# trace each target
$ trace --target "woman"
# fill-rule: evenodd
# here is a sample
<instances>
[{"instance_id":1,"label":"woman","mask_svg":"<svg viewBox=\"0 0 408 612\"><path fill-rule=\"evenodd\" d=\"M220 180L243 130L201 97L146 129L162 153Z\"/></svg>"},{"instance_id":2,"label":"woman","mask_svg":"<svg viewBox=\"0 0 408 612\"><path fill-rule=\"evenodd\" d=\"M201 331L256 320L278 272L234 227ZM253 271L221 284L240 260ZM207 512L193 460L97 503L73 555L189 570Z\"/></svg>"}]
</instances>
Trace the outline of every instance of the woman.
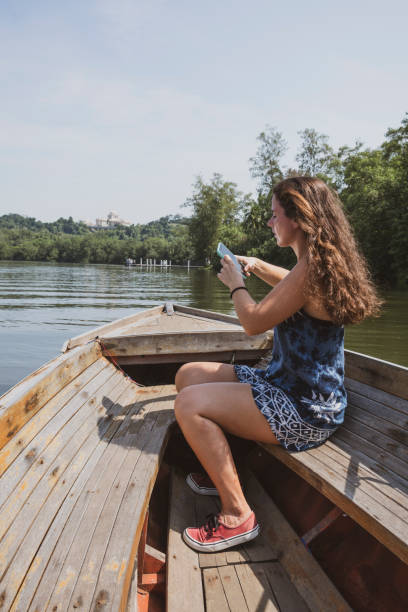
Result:
<instances>
[{"instance_id":1,"label":"woman","mask_svg":"<svg viewBox=\"0 0 408 612\"><path fill-rule=\"evenodd\" d=\"M259 525L243 494L229 446L223 431L258 442L280 444L290 451L301 451L323 444L343 421L347 401L344 386L344 324L361 322L366 317L378 313L380 303L369 277L366 265L358 250L338 197L322 180L310 177L294 177L282 181L273 190L271 218L268 222L279 247L292 247L298 261L291 271L275 266L252 257L237 256L248 277L252 272L274 288L258 304L251 298L238 271L228 256L224 257L218 278L228 287L240 322L248 335L259 334L274 327L274 345L271 360L265 371L244 366L215 363L189 363L181 367L176 376L176 385L179 392L175 406L176 417L186 439L206 471L206 475L190 474L186 481L197 493L220 495L221 512L199 528L187 528L183 535L185 542L195 550L211 552L219 551L252 539L259 534Z\"/></svg>"}]
</instances>

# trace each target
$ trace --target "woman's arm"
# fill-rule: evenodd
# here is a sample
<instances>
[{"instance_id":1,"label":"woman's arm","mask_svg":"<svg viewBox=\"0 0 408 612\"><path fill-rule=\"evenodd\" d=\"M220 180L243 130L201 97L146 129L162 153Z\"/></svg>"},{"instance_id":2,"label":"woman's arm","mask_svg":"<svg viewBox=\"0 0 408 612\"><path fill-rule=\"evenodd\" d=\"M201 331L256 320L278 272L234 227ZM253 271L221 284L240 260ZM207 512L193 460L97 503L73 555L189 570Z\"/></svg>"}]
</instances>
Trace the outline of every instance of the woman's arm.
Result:
<instances>
[{"instance_id":1,"label":"woman's arm","mask_svg":"<svg viewBox=\"0 0 408 612\"><path fill-rule=\"evenodd\" d=\"M283 321L303 307L305 302L304 287L307 269L307 264L305 260L300 260L290 272L257 304L246 291L236 291L232 297L236 312L241 324L248 335L254 335L262 333ZM243 281L231 260L226 256L222 261L223 266L218 278L232 290L236 287L243 286Z\"/></svg>"},{"instance_id":2,"label":"woman's arm","mask_svg":"<svg viewBox=\"0 0 408 612\"><path fill-rule=\"evenodd\" d=\"M238 261L244 265L244 272L248 277L252 273L260 278L269 285L274 286L278 284L284 277L288 275L290 271L286 269L263 261L255 257L237 256Z\"/></svg>"}]
</instances>

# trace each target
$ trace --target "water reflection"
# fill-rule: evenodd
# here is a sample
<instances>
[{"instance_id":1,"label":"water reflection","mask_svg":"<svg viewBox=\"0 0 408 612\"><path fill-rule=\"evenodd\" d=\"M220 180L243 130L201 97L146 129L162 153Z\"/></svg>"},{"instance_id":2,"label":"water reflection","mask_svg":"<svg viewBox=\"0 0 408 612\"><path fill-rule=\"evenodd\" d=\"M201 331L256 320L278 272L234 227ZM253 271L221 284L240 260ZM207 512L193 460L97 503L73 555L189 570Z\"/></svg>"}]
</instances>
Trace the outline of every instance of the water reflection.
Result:
<instances>
[{"instance_id":1,"label":"water reflection","mask_svg":"<svg viewBox=\"0 0 408 612\"><path fill-rule=\"evenodd\" d=\"M100 265L79 265L15 262L0 262L0 393L29 373L56 355L65 340L84 331L130 314L169 301L229 314L234 313L227 288L218 281L215 272L202 269L171 268L166 269ZM382 318L347 328L346 333L346 348L373 355L408 366L408 313L407 304L408 292L388 292ZM254 276L246 282L252 296L258 301L268 292L267 286Z\"/></svg>"}]
</instances>

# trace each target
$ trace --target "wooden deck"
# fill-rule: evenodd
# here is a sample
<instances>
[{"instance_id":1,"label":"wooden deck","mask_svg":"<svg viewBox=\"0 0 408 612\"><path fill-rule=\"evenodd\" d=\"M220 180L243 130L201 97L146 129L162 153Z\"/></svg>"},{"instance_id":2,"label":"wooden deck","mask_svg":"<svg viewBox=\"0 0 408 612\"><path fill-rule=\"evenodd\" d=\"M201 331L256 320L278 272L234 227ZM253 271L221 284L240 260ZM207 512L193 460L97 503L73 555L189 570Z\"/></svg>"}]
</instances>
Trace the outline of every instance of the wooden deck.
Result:
<instances>
[{"instance_id":1,"label":"wooden deck","mask_svg":"<svg viewBox=\"0 0 408 612\"><path fill-rule=\"evenodd\" d=\"M126 608L138 545L151 493L174 415L173 406L175 386L140 387L104 358L100 358L71 380L38 411L0 451L2 470L0 493L0 609L29 612L62 611L73 609L118 611Z\"/></svg>"},{"instance_id":2,"label":"wooden deck","mask_svg":"<svg viewBox=\"0 0 408 612\"><path fill-rule=\"evenodd\" d=\"M167 565L167 611L172 612L204 612L253 612L257 611L304 612L350 611L349 607L257 481L249 472L246 477L245 490L248 500L255 511L262 528L260 536L246 545L218 553L199 554L186 546L180 535L186 526L202 524L207 514L219 511L218 498L196 495L185 483L184 475L174 471L172 478Z\"/></svg>"}]
</instances>

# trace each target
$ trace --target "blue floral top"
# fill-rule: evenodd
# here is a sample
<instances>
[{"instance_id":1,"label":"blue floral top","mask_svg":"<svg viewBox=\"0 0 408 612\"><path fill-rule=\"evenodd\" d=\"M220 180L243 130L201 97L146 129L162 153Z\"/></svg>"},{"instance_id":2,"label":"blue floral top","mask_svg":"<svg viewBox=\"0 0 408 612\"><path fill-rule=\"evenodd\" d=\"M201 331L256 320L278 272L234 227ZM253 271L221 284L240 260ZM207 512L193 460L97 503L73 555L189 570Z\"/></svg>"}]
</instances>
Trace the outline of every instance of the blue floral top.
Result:
<instances>
[{"instance_id":1,"label":"blue floral top","mask_svg":"<svg viewBox=\"0 0 408 612\"><path fill-rule=\"evenodd\" d=\"M327 321L315 318L300 310L274 328L274 344L270 363L263 375L265 379L287 392L295 401L300 417L309 424L324 429L336 428L343 422L347 398L344 386L344 328Z\"/></svg>"}]
</instances>

